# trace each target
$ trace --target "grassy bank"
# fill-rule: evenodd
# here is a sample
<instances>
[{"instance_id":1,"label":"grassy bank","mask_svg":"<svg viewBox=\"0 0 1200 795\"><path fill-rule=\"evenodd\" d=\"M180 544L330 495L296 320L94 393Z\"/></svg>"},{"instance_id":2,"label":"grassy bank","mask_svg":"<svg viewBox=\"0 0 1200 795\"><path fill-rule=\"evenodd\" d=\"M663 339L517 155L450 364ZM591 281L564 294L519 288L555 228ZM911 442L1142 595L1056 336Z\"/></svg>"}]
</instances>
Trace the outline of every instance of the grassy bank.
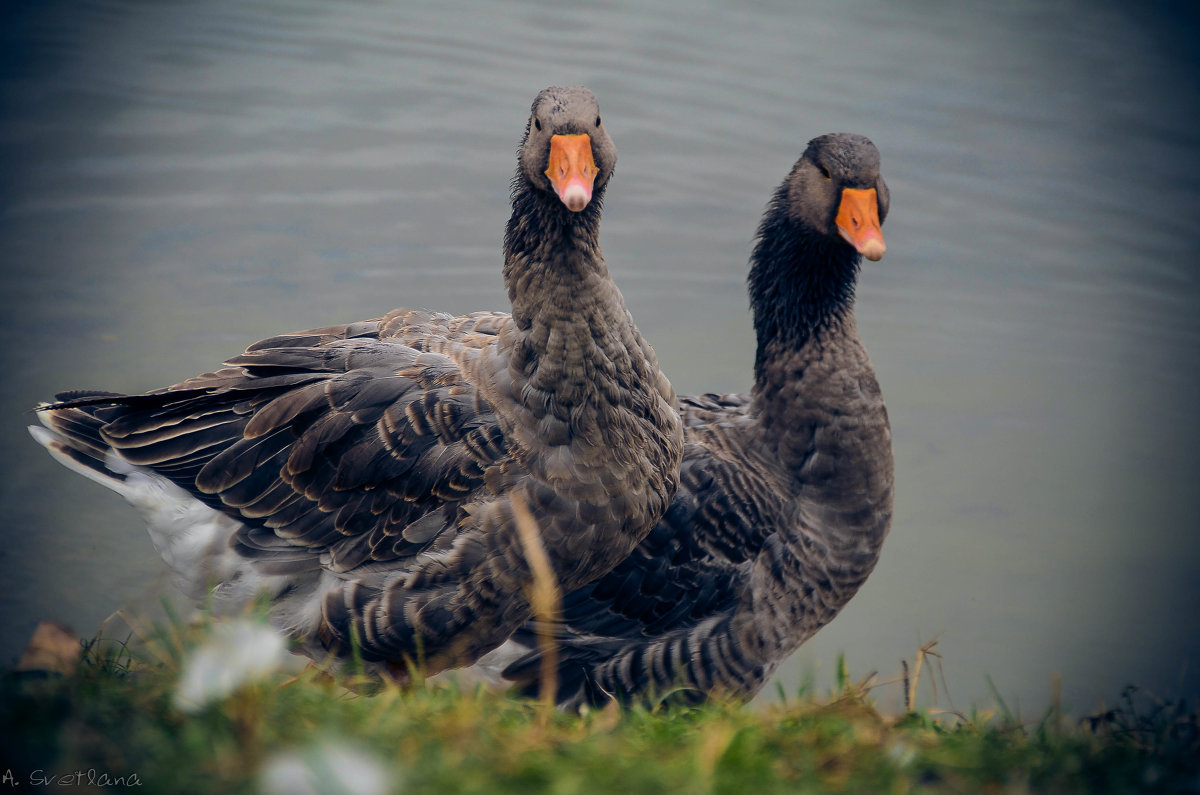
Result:
<instances>
[{"instance_id":1,"label":"grassy bank","mask_svg":"<svg viewBox=\"0 0 1200 795\"><path fill-rule=\"evenodd\" d=\"M606 709L568 716L533 702L455 686L387 690L363 697L311 669L297 674L261 670L240 683L210 679L208 692L180 695L212 635L195 628L160 633L137 654L96 644L67 673L9 672L0 681L0 775L18 791L111 789L147 792L298 792L306 781L314 792L563 793L977 792L1183 792L1200 790L1200 736L1196 717L1181 703L1164 704L1132 694L1115 709L1076 724L1053 712L1027 723L999 708L995 713L935 717L920 711L900 716L883 715L872 706L869 690L842 673L835 693L792 695L777 705L743 707L717 703L696 708Z\"/></svg>"}]
</instances>

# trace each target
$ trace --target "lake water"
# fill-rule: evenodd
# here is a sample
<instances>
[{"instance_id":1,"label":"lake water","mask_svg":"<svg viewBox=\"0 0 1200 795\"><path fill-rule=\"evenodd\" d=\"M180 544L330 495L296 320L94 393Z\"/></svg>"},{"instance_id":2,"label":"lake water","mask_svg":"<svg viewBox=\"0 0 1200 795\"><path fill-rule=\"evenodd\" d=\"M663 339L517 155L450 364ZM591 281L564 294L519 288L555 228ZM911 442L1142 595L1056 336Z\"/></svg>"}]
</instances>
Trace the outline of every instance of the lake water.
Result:
<instances>
[{"instance_id":1,"label":"lake water","mask_svg":"<svg viewBox=\"0 0 1200 795\"><path fill-rule=\"evenodd\" d=\"M1200 371L1200 78L1195 13L1184 4L1134 13L1126 4L1060 0L981 5L910 2L673 2L328 3L323 0L223 0L46 2L9 3L0 14L0 363L5 374L0 427L0 663L11 664L38 619L60 619L87 635L114 609L147 600L163 579L139 519L119 498L57 466L26 435L30 406L65 387L139 391L180 381L275 333L375 316L402 304L456 312L507 307L500 277L500 246L516 146L534 93L549 84L585 83L597 92L621 159L605 203L604 250L631 309L680 393L748 389L754 348L744 282L751 237L765 201L812 136L837 130L864 133L879 145L892 194L885 260L863 267L857 317L889 404L895 438L897 497L894 526L876 573L851 605L783 668L777 680L789 692L811 671L825 685L841 651L855 675L894 673L935 635L955 707L992 705L988 682L1030 718L1047 706L1057 673L1066 707L1086 713L1134 682L1169 698L1200 694L1200 432L1196 395ZM898 686L877 690L882 706L897 705Z\"/></svg>"}]
</instances>

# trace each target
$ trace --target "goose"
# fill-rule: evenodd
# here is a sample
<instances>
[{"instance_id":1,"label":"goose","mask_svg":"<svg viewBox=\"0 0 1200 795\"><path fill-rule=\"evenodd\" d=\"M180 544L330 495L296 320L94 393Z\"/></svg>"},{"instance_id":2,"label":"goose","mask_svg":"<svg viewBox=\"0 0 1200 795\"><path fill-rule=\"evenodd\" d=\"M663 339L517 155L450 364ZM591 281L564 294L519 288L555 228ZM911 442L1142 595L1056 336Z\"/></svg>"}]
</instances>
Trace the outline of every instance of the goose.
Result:
<instances>
[{"instance_id":1,"label":"goose","mask_svg":"<svg viewBox=\"0 0 1200 795\"><path fill-rule=\"evenodd\" d=\"M557 703L568 709L620 699L699 701L719 693L728 698L749 699L758 692L782 660L837 615L873 570L892 519L893 461L888 417L877 380L856 328L852 302L861 259L880 261L886 249L881 228L889 207L889 192L880 172L880 154L870 140L859 135L833 134L814 138L771 198L757 232L747 280L757 340L753 386L748 394L680 397L686 441L679 488L666 512L640 545L609 573L565 595L555 633L554 682ZM543 686L544 647L531 624L514 634L501 675L509 685L534 695Z\"/></svg>"},{"instance_id":2,"label":"goose","mask_svg":"<svg viewBox=\"0 0 1200 795\"><path fill-rule=\"evenodd\" d=\"M144 515L156 547L187 594L232 611L266 593L272 623L292 639L296 650L332 664L356 654L380 673L404 677L416 666L426 675L469 663L502 643L532 615L528 594L532 568L513 511L528 510L560 587L574 590L613 568L636 546L665 511L678 484L683 432L674 394L609 274L598 240L602 198L618 157L591 91L578 87L548 87L535 97L520 148L504 242L503 276L513 311L458 316L400 308L376 319L280 335L256 343L217 370L144 395L67 391L41 407L33 435L59 462L123 495Z\"/></svg>"}]
</instances>

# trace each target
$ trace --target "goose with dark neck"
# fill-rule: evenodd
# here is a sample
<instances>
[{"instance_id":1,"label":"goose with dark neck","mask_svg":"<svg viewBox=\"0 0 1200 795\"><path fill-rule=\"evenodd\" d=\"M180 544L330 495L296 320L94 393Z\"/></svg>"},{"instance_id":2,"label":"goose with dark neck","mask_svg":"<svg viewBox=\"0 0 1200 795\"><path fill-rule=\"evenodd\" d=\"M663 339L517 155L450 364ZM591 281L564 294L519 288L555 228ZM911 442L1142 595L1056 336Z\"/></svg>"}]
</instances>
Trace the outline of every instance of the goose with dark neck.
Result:
<instances>
[{"instance_id":1,"label":"goose with dark neck","mask_svg":"<svg viewBox=\"0 0 1200 795\"><path fill-rule=\"evenodd\" d=\"M399 673L417 663L425 673L469 663L501 643L531 615L527 594L532 572L514 518L514 502L530 509L556 578L568 589L578 588L612 569L640 542L668 505L678 482L683 437L674 395L609 275L598 241L602 198L617 157L591 91L577 87L546 89L535 99L520 149L504 246L504 275L513 315L483 312L461 317L401 309L374 320L283 335L257 343L216 371L146 395L66 392L40 413L46 428L32 429L36 438L66 465L125 495L147 518L155 544L189 593L234 608L266 592L273 621L316 660L356 655Z\"/></svg>"},{"instance_id":2,"label":"goose with dark neck","mask_svg":"<svg viewBox=\"0 0 1200 795\"><path fill-rule=\"evenodd\" d=\"M557 699L565 707L601 703L610 699L656 699L680 690L695 699L718 693L750 699L787 655L835 617L872 572L891 522L893 491L891 436L883 398L853 318L854 289L862 256L877 262L885 252L881 228L890 202L876 147L862 135L836 134L815 138L770 200L757 235L748 281L757 339L754 386L749 394L681 397L686 443L679 489L665 515L635 551L608 574L566 595L558 638ZM541 654L534 648L507 665L503 676L531 693L540 688ZM514 640L532 647L534 635L527 627Z\"/></svg>"}]
</instances>

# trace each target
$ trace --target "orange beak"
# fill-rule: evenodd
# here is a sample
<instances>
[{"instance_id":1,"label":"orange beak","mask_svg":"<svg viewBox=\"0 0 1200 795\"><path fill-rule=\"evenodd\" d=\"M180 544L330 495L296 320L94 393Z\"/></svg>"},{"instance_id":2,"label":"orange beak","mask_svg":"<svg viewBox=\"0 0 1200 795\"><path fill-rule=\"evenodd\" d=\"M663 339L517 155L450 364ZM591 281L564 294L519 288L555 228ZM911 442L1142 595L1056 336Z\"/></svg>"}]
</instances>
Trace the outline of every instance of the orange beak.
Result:
<instances>
[{"instance_id":1,"label":"orange beak","mask_svg":"<svg viewBox=\"0 0 1200 795\"><path fill-rule=\"evenodd\" d=\"M835 222L840 234L848 242L863 256L872 261L877 261L882 258L886 250L878 214L878 201L875 189L856 189L844 188Z\"/></svg>"},{"instance_id":2,"label":"orange beak","mask_svg":"<svg viewBox=\"0 0 1200 795\"><path fill-rule=\"evenodd\" d=\"M593 192L594 180L598 170L594 162L589 136L585 134L561 135L551 137L548 167L545 173L550 180L561 201L573 212L581 212L590 202Z\"/></svg>"}]
</instances>

